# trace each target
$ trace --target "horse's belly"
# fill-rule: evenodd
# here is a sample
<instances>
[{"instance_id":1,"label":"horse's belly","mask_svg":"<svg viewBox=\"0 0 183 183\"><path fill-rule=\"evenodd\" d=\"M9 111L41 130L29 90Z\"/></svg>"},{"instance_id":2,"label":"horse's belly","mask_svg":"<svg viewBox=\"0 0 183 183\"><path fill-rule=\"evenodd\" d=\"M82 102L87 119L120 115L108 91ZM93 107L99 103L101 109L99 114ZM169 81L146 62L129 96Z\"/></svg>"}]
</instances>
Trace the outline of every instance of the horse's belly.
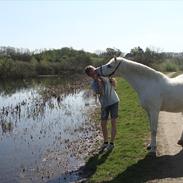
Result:
<instances>
[{"instance_id":1,"label":"horse's belly","mask_svg":"<svg viewBox=\"0 0 183 183\"><path fill-rule=\"evenodd\" d=\"M183 99L172 99L171 98L167 99L168 100L162 102L161 109L161 111L174 112L183 112Z\"/></svg>"},{"instance_id":2,"label":"horse's belly","mask_svg":"<svg viewBox=\"0 0 183 183\"><path fill-rule=\"evenodd\" d=\"M174 107L171 107L167 108L161 108L161 111L171 112L180 113L178 112L183 112L183 107L179 108Z\"/></svg>"}]
</instances>

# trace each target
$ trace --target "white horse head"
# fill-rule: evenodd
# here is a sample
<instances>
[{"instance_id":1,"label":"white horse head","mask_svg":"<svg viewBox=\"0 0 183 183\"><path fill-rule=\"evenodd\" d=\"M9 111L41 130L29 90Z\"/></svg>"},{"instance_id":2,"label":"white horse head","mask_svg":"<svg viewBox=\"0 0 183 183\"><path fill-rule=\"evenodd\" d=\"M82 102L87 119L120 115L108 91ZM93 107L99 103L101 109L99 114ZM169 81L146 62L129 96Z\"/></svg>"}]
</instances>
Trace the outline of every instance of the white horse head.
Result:
<instances>
[{"instance_id":1,"label":"white horse head","mask_svg":"<svg viewBox=\"0 0 183 183\"><path fill-rule=\"evenodd\" d=\"M155 154L156 150L156 138L158 119L159 113L160 111L179 112L183 112L183 77L179 76L175 78L170 78L165 75L164 74L144 65L121 57L113 58L107 63L97 68L96 71L99 75L105 76L109 76L113 74L118 70L118 73L122 75L124 79L128 81L138 94L140 101L141 106L145 109L148 115L150 123L151 135L150 152ZM183 134L182 132L181 140L183 145Z\"/></svg>"},{"instance_id":2,"label":"white horse head","mask_svg":"<svg viewBox=\"0 0 183 183\"><path fill-rule=\"evenodd\" d=\"M121 63L121 61L118 57L118 59L115 57L111 59L107 64L103 65L102 66L97 68L96 70L99 75L105 76L109 76L113 75L120 65Z\"/></svg>"}]
</instances>

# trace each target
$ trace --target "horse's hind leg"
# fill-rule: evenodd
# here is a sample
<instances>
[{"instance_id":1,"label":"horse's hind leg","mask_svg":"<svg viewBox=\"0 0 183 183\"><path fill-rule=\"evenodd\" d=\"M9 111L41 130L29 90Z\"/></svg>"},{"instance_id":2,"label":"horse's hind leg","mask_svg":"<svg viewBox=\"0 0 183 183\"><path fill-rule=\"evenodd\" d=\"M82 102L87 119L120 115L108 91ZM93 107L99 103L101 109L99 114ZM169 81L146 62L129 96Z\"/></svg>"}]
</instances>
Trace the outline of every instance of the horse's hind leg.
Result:
<instances>
[{"instance_id":1,"label":"horse's hind leg","mask_svg":"<svg viewBox=\"0 0 183 183\"><path fill-rule=\"evenodd\" d=\"M183 147L183 131L181 137L178 141L177 144Z\"/></svg>"}]
</instances>

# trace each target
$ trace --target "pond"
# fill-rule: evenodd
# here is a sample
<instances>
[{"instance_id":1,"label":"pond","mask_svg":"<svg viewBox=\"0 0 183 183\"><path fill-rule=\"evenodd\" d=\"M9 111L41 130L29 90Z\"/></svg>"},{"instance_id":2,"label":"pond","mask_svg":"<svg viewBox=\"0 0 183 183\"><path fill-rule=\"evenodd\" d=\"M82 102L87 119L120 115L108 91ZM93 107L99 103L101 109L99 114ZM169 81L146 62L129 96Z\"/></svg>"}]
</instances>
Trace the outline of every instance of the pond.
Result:
<instances>
[{"instance_id":1,"label":"pond","mask_svg":"<svg viewBox=\"0 0 183 183\"><path fill-rule=\"evenodd\" d=\"M96 151L95 146L101 140L101 136L99 126L94 119L92 115L98 105L90 90L85 88L85 82L79 79L73 79L69 80L56 78L36 79L38 80L8 81L0 84L0 163L0 183L11 182L48 182L52 180L60 180L60 182L73 182L79 178L77 174L71 174L85 163L86 158Z\"/></svg>"}]
</instances>

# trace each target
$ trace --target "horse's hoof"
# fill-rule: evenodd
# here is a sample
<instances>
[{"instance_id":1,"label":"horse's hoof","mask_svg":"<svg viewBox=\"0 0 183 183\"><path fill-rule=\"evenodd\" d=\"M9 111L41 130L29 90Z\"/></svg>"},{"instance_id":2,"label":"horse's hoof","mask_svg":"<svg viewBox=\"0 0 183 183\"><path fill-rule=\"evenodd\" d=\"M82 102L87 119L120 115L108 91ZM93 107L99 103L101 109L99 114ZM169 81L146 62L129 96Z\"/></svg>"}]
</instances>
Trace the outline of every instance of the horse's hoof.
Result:
<instances>
[{"instance_id":1,"label":"horse's hoof","mask_svg":"<svg viewBox=\"0 0 183 183\"><path fill-rule=\"evenodd\" d=\"M156 156L156 152L150 152L145 156L148 157L155 158Z\"/></svg>"},{"instance_id":2,"label":"horse's hoof","mask_svg":"<svg viewBox=\"0 0 183 183\"><path fill-rule=\"evenodd\" d=\"M179 145L183 147L183 140L180 139L177 143Z\"/></svg>"},{"instance_id":3,"label":"horse's hoof","mask_svg":"<svg viewBox=\"0 0 183 183\"><path fill-rule=\"evenodd\" d=\"M147 148L146 148L148 151L153 150L151 151L156 151L156 146L151 146L151 144L148 144Z\"/></svg>"},{"instance_id":4,"label":"horse's hoof","mask_svg":"<svg viewBox=\"0 0 183 183\"><path fill-rule=\"evenodd\" d=\"M149 144L148 144L146 149L149 151L151 149L151 145Z\"/></svg>"}]
</instances>

